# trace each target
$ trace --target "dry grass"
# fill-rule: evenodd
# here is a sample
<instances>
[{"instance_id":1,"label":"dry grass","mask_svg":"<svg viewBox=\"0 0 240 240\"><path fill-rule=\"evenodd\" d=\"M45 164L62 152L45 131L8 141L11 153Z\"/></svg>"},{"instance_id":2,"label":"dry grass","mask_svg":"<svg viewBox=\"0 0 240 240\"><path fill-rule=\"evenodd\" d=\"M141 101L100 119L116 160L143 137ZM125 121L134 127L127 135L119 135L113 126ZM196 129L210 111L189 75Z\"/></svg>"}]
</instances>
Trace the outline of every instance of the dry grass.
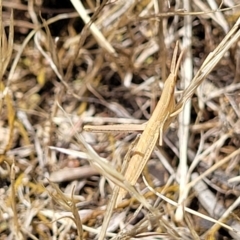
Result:
<instances>
[{"instance_id":1,"label":"dry grass","mask_svg":"<svg viewBox=\"0 0 240 240\"><path fill-rule=\"evenodd\" d=\"M240 120L240 7L235 0L217 1L156 1L152 0L104 1L99 5L94 1L63 1L65 5L59 1L21 1L1 1L0 20L0 97L1 120L0 125L0 239L173 239L240 239L239 200ZM184 53L176 94L175 119L164 134L162 147L156 146L146 167L136 186L130 185L123 177L121 167L128 164L128 160L134 153L137 133L94 133L82 131L84 124L102 125L111 124L140 124L149 119L158 100L170 67L172 52L177 40ZM127 190L130 194L116 208L111 198L115 184Z\"/></svg>"}]
</instances>

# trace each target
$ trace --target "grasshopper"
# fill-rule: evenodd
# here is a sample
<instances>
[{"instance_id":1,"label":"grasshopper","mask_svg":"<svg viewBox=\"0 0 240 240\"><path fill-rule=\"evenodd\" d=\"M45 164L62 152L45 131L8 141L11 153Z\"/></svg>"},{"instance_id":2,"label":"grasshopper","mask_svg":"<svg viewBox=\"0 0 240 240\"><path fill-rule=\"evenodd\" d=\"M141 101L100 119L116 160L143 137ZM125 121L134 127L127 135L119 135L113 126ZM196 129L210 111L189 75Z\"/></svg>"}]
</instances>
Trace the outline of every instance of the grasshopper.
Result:
<instances>
[{"instance_id":1,"label":"grasshopper","mask_svg":"<svg viewBox=\"0 0 240 240\"><path fill-rule=\"evenodd\" d=\"M183 53L182 51L177 61L177 55L179 43L178 45L178 41L175 47L171 64L170 74L166 80L164 86L161 96L149 120L145 123L140 125L130 124L126 125L94 126L90 126L88 125L84 126L84 130L89 131L97 132L126 131L143 131L134 149L133 156L129 159L129 164L124 174L125 179L131 184L135 185L145 166L151 155L158 140L159 140L159 145L162 145L163 139L163 132L166 130L176 114L178 114L174 112L175 106L175 99L174 95L178 69ZM118 197L116 203L116 207L122 200L126 194L126 190L121 188L118 194Z\"/></svg>"}]
</instances>

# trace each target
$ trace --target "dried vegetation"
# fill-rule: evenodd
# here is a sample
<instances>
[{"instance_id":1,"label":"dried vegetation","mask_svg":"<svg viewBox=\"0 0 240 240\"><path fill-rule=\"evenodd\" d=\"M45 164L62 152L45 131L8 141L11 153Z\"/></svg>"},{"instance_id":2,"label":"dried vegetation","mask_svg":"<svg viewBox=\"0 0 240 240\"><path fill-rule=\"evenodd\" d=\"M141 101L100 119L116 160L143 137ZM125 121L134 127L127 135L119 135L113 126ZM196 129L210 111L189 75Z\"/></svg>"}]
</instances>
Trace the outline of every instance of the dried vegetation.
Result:
<instances>
[{"instance_id":1,"label":"dried vegetation","mask_svg":"<svg viewBox=\"0 0 240 240\"><path fill-rule=\"evenodd\" d=\"M240 239L239 205L240 201L239 169L240 155L240 7L237 0L215 1L186 0L182 1L141 0L87 1L8 1L0 0L1 5L0 16L0 112L0 239L192 239ZM82 130L84 125L141 124L150 118L163 89L164 82L169 74L172 54L177 40L184 53L175 92L176 103L174 120L163 135L163 146L156 146L136 186L129 185L121 173L121 167L133 155L137 132L119 133L91 133ZM114 184L124 188L130 193L116 208L111 200Z\"/></svg>"}]
</instances>

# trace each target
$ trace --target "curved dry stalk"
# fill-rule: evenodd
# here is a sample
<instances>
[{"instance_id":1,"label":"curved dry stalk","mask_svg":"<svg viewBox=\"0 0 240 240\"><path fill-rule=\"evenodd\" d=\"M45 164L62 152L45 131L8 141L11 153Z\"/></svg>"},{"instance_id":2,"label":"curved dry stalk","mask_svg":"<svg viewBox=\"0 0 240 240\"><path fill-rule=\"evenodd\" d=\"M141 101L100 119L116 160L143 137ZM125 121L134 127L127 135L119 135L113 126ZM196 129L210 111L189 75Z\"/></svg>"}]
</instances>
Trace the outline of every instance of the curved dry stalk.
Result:
<instances>
[{"instance_id":1,"label":"curved dry stalk","mask_svg":"<svg viewBox=\"0 0 240 240\"><path fill-rule=\"evenodd\" d=\"M240 35L240 17L236 22L232 28L222 41L220 43L217 48L215 48L213 52L209 53L209 54L203 63L193 79L190 84L184 91L180 100L177 104L175 109L175 113L172 114L173 116L181 111L184 106L186 103L192 96L201 83L203 82L206 77L212 70L222 58L224 55L235 42L239 39Z\"/></svg>"},{"instance_id":2,"label":"curved dry stalk","mask_svg":"<svg viewBox=\"0 0 240 240\"><path fill-rule=\"evenodd\" d=\"M187 182L187 178L186 177L188 169L187 158L188 143L189 137L189 131L191 116L191 101L188 101L185 105L182 111L179 116L179 136L181 136L181 143L179 146L179 160L180 162L177 170L179 177L179 199L178 203L181 204L182 200L185 199L183 195L184 190ZM184 29L185 33L183 37L183 49L185 49L185 58L183 62L182 69L182 78L185 82L181 82L182 85L187 86L189 85L193 76L193 72L192 39L192 17L187 15L184 19ZM175 217L177 221L183 221L183 216L182 207L176 209ZM184 0L184 7L187 11L191 11L191 1L187 0Z\"/></svg>"}]
</instances>

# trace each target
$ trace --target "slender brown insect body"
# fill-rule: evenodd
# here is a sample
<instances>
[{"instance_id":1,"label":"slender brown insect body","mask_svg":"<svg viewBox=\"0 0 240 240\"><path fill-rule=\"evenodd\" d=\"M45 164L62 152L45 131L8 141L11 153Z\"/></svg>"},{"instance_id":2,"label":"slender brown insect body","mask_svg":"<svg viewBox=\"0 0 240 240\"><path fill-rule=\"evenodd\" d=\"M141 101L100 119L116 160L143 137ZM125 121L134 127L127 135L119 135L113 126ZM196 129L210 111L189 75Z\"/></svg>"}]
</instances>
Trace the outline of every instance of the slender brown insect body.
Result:
<instances>
[{"instance_id":1,"label":"slender brown insect body","mask_svg":"<svg viewBox=\"0 0 240 240\"><path fill-rule=\"evenodd\" d=\"M175 104L175 100L174 95L175 87L177 76L177 71L179 67L182 54L182 52L176 64L178 48L178 42L175 48L171 65L171 72L169 76L165 82L162 94L158 102L156 107L153 112L151 117L147 123L145 128L134 150L134 154L130 160L129 165L124 175L126 179L133 185L135 185L146 164L149 159L152 152L153 151L158 139L159 139L159 144L162 145L162 137L164 130L166 130L170 123L172 119L169 115L174 112ZM117 205L127 193L124 189L120 189L117 201Z\"/></svg>"},{"instance_id":2,"label":"slender brown insect body","mask_svg":"<svg viewBox=\"0 0 240 240\"><path fill-rule=\"evenodd\" d=\"M149 159L152 152L159 138L159 144L162 145L162 138L164 130L166 130L173 119L170 115L174 112L175 106L175 101L174 94L176 81L177 77L177 73L180 63L182 55L182 51L179 58L177 62L178 43L177 43L173 53L173 57L171 65L171 72L166 81L165 82L161 97L156 106L149 121L145 124L140 125L132 127L134 125L111 125L108 130L109 125L102 128L102 126L97 126L93 127L89 126L85 126L84 129L90 131L100 132L107 131L111 131L111 129L114 129L122 131L124 127L129 129L136 130L136 129L143 130L143 132L138 141L134 150L133 155L129 161L129 164L125 173L124 172L125 179L133 185L135 185L146 164ZM122 199L126 194L125 190L121 188L119 192L116 204L117 205Z\"/></svg>"}]
</instances>

